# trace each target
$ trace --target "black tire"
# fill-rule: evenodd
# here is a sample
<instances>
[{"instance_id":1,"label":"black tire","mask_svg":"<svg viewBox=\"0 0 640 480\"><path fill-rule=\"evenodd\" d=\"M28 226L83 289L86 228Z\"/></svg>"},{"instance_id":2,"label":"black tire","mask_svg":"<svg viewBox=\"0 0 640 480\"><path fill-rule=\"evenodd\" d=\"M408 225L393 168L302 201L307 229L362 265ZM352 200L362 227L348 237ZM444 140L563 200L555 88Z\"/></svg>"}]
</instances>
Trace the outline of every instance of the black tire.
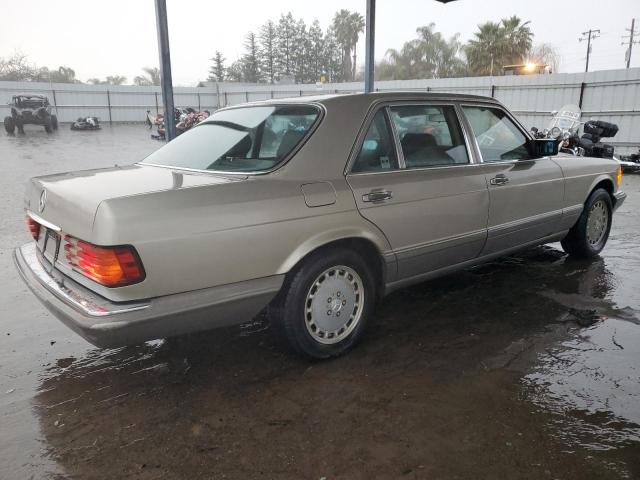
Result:
<instances>
[{"instance_id":1,"label":"black tire","mask_svg":"<svg viewBox=\"0 0 640 480\"><path fill-rule=\"evenodd\" d=\"M58 120L56 115L51 115L51 126L54 131L57 130L58 130Z\"/></svg>"},{"instance_id":2,"label":"black tire","mask_svg":"<svg viewBox=\"0 0 640 480\"><path fill-rule=\"evenodd\" d=\"M328 251L319 251L313 254L289 275L271 311L274 324L291 349L299 355L312 359L326 359L339 356L347 352L361 339L376 302L375 280L373 272L361 256L351 250L343 248ZM342 282L350 288L354 285L362 283L361 289L355 289L354 303L346 303L346 298L353 292L347 292L347 297L340 298L340 286L328 299L332 306L324 306L324 295L320 304L320 293L324 287L320 284L316 290L318 299L309 300L308 297L321 279L323 275L332 282ZM315 326L313 316L309 311L313 308L322 309L323 313L326 307L328 319L324 318L317 324L322 325L322 321L348 322L352 317L353 327L346 323L342 327L344 338L338 340L337 334L329 332L323 341L332 343L325 343L318 337L325 333L318 327L311 333ZM332 276L333 267L345 267L356 273L360 283L345 269L337 268ZM345 305L343 319L338 319L342 308L340 304Z\"/></svg>"},{"instance_id":3,"label":"black tire","mask_svg":"<svg viewBox=\"0 0 640 480\"><path fill-rule=\"evenodd\" d=\"M44 126L46 133L52 133L53 130L52 125L52 121L51 117L49 117L45 119Z\"/></svg>"},{"instance_id":4,"label":"black tire","mask_svg":"<svg viewBox=\"0 0 640 480\"><path fill-rule=\"evenodd\" d=\"M605 246L607 242L611 228L613 207L610 194L604 189L600 188L593 191L585 203L585 207L577 222L571 229L567 235L561 242L564 251L570 255L581 258L591 258L597 256ZM589 230L590 224L590 217L600 214L603 210L606 218L606 225L594 229L597 233L596 238L591 238ZM591 222L596 222L595 226L602 225L594 218Z\"/></svg>"},{"instance_id":5,"label":"black tire","mask_svg":"<svg viewBox=\"0 0 640 480\"><path fill-rule=\"evenodd\" d=\"M16 125L15 121L12 116L8 116L4 118L4 126L7 133L12 134L15 132Z\"/></svg>"}]
</instances>

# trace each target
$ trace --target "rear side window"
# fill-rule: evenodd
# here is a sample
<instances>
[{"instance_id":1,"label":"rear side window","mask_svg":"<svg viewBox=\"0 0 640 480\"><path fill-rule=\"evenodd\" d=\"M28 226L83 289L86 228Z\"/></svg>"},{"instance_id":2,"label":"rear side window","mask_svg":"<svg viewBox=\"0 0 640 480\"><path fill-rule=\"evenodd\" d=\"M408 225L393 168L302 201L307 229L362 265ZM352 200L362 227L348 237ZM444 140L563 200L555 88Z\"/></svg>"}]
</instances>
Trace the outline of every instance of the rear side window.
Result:
<instances>
[{"instance_id":1,"label":"rear side window","mask_svg":"<svg viewBox=\"0 0 640 480\"><path fill-rule=\"evenodd\" d=\"M352 169L354 173L387 171L397 169L398 165L394 142L384 110L379 110L375 115L371 123Z\"/></svg>"},{"instance_id":2,"label":"rear side window","mask_svg":"<svg viewBox=\"0 0 640 480\"><path fill-rule=\"evenodd\" d=\"M469 159L462 131L453 106L413 105L408 106L397 106L391 108L391 117L399 137L404 157L406 168L420 168L453 165L468 164Z\"/></svg>"},{"instance_id":3,"label":"rear side window","mask_svg":"<svg viewBox=\"0 0 640 480\"><path fill-rule=\"evenodd\" d=\"M216 112L203 123L181 135L146 158L143 163L194 169L235 172L256 172L272 169L300 144L307 135L319 117L320 112L317 107L308 105L244 107Z\"/></svg>"},{"instance_id":4,"label":"rear side window","mask_svg":"<svg viewBox=\"0 0 640 480\"><path fill-rule=\"evenodd\" d=\"M475 136L484 162L495 162L531 159L527 146L527 138L507 115L503 110L496 108L467 106L463 109Z\"/></svg>"}]
</instances>

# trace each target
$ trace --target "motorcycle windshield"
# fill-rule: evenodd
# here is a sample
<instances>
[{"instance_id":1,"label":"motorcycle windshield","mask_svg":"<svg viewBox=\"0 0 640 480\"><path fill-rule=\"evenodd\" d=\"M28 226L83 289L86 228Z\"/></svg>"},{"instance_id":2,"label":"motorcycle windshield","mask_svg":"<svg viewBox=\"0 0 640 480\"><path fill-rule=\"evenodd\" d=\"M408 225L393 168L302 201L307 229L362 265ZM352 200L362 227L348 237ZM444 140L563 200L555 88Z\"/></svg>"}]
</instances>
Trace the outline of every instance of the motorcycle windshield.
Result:
<instances>
[{"instance_id":1,"label":"motorcycle windshield","mask_svg":"<svg viewBox=\"0 0 640 480\"><path fill-rule=\"evenodd\" d=\"M549 124L548 129L550 131L555 127L559 128L563 131L578 131L580 124L581 110L577 105L567 104L562 107L555 115Z\"/></svg>"}]
</instances>

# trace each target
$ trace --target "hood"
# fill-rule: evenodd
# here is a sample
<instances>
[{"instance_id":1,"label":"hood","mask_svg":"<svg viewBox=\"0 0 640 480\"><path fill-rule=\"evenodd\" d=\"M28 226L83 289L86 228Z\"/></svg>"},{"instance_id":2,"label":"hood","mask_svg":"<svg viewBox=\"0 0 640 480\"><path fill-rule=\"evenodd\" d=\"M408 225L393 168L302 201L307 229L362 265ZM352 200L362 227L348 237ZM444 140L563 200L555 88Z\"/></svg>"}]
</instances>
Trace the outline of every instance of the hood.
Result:
<instances>
[{"instance_id":1,"label":"hood","mask_svg":"<svg viewBox=\"0 0 640 480\"><path fill-rule=\"evenodd\" d=\"M60 228L65 232L82 239L91 240L94 220L97 210L102 202L112 199L172 190L202 187L240 181L246 177L226 176L206 173L192 172L136 164L128 166L63 173L34 178L28 183L25 201L25 208Z\"/></svg>"}]
</instances>

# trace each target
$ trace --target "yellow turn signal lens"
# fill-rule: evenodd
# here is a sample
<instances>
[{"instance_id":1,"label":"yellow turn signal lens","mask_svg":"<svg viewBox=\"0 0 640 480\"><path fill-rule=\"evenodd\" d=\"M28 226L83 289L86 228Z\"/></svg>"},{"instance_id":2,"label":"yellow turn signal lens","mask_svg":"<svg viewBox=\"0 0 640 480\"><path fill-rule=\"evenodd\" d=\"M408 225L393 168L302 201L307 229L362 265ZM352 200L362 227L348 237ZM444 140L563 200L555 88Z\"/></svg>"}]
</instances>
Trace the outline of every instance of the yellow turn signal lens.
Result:
<instances>
[{"instance_id":1,"label":"yellow turn signal lens","mask_svg":"<svg viewBox=\"0 0 640 480\"><path fill-rule=\"evenodd\" d=\"M616 178L617 186L620 187L622 183L623 173L622 174L622 169L619 165L619 167L617 171L617 176Z\"/></svg>"}]
</instances>

